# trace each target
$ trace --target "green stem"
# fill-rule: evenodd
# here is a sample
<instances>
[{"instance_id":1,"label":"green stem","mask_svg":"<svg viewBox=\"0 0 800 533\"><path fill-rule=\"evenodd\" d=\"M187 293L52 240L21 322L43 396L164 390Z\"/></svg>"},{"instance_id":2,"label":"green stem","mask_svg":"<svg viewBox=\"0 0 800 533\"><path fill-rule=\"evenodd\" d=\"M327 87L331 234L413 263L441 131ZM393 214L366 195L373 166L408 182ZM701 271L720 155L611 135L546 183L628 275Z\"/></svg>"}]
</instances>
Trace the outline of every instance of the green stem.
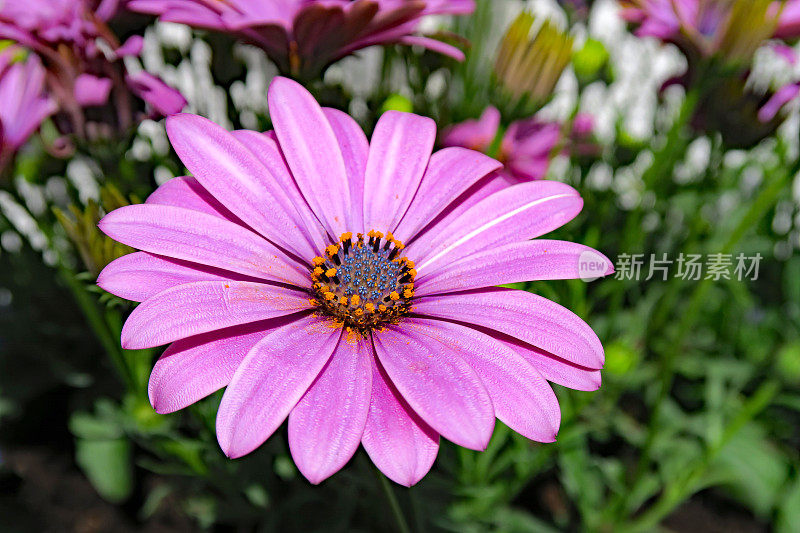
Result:
<instances>
[{"instance_id":1,"label":"green stem","mask_svg":"<svg viewBox=\"0 0 800 533\"><path fill-rule=\"evenodd\" d=\"M94 299L75 277L74 273L64 267L60 267L58 271L59 276L71 291L76 302L79 306L95 335L109 356L122 381L132 390L135 386L134 380L130 373L117 339L112 332Z\"/></svg>"},{"instance_id":2,"label":"green stem","mask_svg":"<svg viewBox=\"0 0 800 533\"><path fill-rule=\"evenodd\" d=\"M393 489L388 479L376 468L374 470L376 475L379 480L382 489L390 506L391 511L395 519L397 528L400 533L410 533L410 529L401 508Z\"/></svg>"}]
</instances>

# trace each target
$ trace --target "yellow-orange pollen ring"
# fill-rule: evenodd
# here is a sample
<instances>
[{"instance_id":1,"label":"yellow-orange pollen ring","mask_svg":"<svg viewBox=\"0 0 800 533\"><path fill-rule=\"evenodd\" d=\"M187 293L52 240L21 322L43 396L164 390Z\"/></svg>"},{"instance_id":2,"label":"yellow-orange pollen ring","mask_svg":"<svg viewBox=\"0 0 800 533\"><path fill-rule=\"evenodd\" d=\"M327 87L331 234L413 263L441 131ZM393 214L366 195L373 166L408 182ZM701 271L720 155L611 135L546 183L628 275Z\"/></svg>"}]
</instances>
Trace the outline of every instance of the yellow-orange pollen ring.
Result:
<instances>
[{"instance_id":1,"label":"yellow-orange pollen ring","mask_svg":"<svg viewBox=\"0 0 800 533\"><path fill-rule=\"evenodd\" d=\"M327 246L322 255L313 259L310 272L313 283L313 301L318 307L320 313L331 318L337 323L351 331L363 334L386 325L396 323L410 311L416 273L414 262L400 255L405 246L390 233L386 234L373 230L365 234L342 233L338 243Z\"/></svg>"}]
</instances>

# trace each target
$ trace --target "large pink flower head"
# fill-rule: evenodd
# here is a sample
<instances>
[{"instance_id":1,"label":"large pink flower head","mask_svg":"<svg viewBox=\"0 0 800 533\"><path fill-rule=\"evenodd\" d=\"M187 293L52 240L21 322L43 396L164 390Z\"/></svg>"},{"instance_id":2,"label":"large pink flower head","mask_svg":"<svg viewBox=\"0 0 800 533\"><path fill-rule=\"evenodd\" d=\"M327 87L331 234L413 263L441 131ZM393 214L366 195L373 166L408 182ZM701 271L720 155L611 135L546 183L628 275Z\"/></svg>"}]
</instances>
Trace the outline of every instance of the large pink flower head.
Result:
<instances>
[{"instance_id":1,"label":"large pink flower head","mask_svg":"<svg viewBox=\"0 0 800 533\"><path fill-rule=\"evenodd\" d=\"M505 166L497 173L512 184L526 181L543 179L547 174L552 154L563 137L562 125L556 122L543 120L536 117L513 122L505 132L494 155ZM442 145L450 147L459 146L487 153L491 150L500 129L501 114L496 108L489 106L483 113L479 119L466 121L447 128L442 134ZM572 133L578 138L588 136L592 129L592 120L590 116L582 114L576 118Z\"/></svg>"},{"instance_id":2,"label":"large pink flower head","mask_svg":"<svg viewBox=\"0 0 800 533\"><path fill-rule=\"evenodd\" d=\"M32 56L23 61L15 61L15 57L20 51L14 47L10 47L0 52L0 172L14 154L28 139L46 118L55 111L55 103L44 94L45 72L37 56Z\"/></svg>"},{"instance_id":3,"label":"large pink flower head","mask_svg":"<svg viewBox=\"0 0 800 533\"><path fill-rule=\"evenodd\" d=\"M534 441L553 442L560 423L559 404L547 380L580 390L597 390L605 354L599 340L587 324L567 309L529 292L495 287L525 280L577 278L581 260L593 261L599 276L613 271L607 258L582 245L538 238L572 219L583 206L577 191L562 183L544 181L497 187L490 174L501 165L485 155L462 148L449 148L431 154L436 132L431 119L390 110L380 118L370 143L352 118L334 109L323 109L300 84L278 77L269 88L269 108L275 132L228 131L201 117L186 114L171 116L166 123L171 143L194 177L177 177L158 188L144 204L119 208L102 219L100 229L112 238L141 250L112 262L98 277L100 287L123 298L140 302L123 326L122 345L130 350L172 343L155 365L148 388L156 412L174 412L227 385L216 419L219 445L232 459L255 451L287 418L290 449L299 470L312 482L318 483L343 467L361 443L374 462L389 478L407 486L416 483L432 467L440 435L461 446L484 450L497 418Z\"/></svg>"},{"instance_id":4,"label":"large pink flower head","mask_svg":"<svg viewBox=\"0 0 800 533\"><path fill-rule=\"evenodd\" d=\"M368 46L400 43L421 46L461 59L463 55L459 49L434 39L416 34L420 20L424 16L438 14L468 14L474 10L474 0L184 0L130 0L126 7L132 10L159 16L161 20L182 23L195 27L215 30L232 34L263 49L284 74L306 79L316 76L329 64Z\"/></svg>"},{"instance_id":5,"label":"large pink flower head","mask_svg":"<svg viewBox=\"0 0 800 533\"><path fill-rule=\"evenodd\" d=\"M180 93L167 86L159 79L145 72L129 73L122 59L127 56L137 56L141 51L142 37L135 36L120 44L106 23L116 13L118 0L30 0L22 1L0 0L0 38L14 41L39 56L47 71L47 83L50 97L58 103L60 113L56 121L63 131L77 134L82 137L107 136L109 126L123 130L132 125L134 109L130 97L132 93L149 104L151 116L161 116L181 111L186 103ZM91 115L104 117L101 121L90 124L87 117L89 107L93 110Z\"/></svg>"}]
</instances>

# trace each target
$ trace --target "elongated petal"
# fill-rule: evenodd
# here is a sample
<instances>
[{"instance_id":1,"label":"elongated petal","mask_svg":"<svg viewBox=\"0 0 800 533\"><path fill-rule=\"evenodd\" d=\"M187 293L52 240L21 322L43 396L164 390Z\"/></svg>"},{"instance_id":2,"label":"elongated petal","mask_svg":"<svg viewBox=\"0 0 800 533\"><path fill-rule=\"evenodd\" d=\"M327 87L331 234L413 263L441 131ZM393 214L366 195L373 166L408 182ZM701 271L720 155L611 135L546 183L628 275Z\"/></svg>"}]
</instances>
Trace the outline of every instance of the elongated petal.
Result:
<instances>
[{"instance_id":1,"label":"elongated petal","mask_svg":"<svg viewBox=\"0 0 800 533\"><path fill-rule=\"evenodd\" d=\"M229 384L236 370L252 347L272 331L297 319L296 315L232 327L180 340L170 345L155 364L149 380L148 393L150 401L155 411L161 414L170 413L190 405Z\"/></svg>"},{"instance_id":2,"label":"elongated petal","mask_svg":"<svg viewBox=\"0 0 800 533\"><path fill-rule=\"evenodd\" d=\"M369 413L362 439L363 446L373 462L385 475L397 483L409 487L415 484L429 472L438 452L439 435L411 409L373 356L371 360L372 370L372 388Z\"/></svg>"},{"instance_id":3,"label":"elongated petal","mask_svg":"<svg viewBox=\"0 0 800 533\"><path fill-rule=\"evenodd\" d=\"M413 46L419 46L427 49L450 57L460 62L465 60L465 54L459 48L433 38L421 36L404 36L399 39L400 43Z\"/></svg>"},{"instance_id":4,"label":"elongated petal","mask_svg":"<svg viewBox=\"0 0 800 533\"><path fill-rule=\"evenodd\" d=\"M438 151L432 155L418 190L404 217L394 232L395 236L403 242L407 242L446 208L449 204L482 178L492 172L502 168L502 164L478 152L457 147L451 147Z\"/></svg>"},{"instance_id":5,"label":"elongated petal","mask_svg":"<svg viewBox=\"0 0 800 533\"><path fill-rule=\"evenodd\" d=\"M291 453L297 467L311 483L318 484L343 467L355 453L361 440L369 409L372 377L371 372L372 345L370 340L351 341L343 339L314 383L289 415L288 434Z\"/></svg>"},{"instance_id":6,"label":"elongated petal","mask_svg":"<svg viewBox=\"0 0 800 533\"><path fill-rule=\"evenodd\" d=\"M441 232L443 228L447 228L465 212L480 202L494 194L505 189L515 183L511 183L503 170L493 172L479 180L448 205L427 225L416 233L412 241L430 239L428 235L432 236Z\"/></svg>"},{"instance_id":7,"label":"elongated petal","mask_svg":"<svg viewBox=\"0 0 800 533\"><path fill-rule=\"evenodd\" d=\"M131 313L122 330L122 345L127 349L140 349L163 345L177 340L228 327L291 314L312 307L306 293L282 287L249 282L231 281L202 281L172 287L143 302Z\"/></svg>"},{"instance_id":8,"label":"elongated petal","mask_svg":"<svg viewBox=\"0 0 800 533\"><path fill-rule=\"evenodd\" d=\"M150 107L153 115L162 116L168 116L181 111L187 106L187 101L183 95L177 90L169 86L158 77L145 71L141 71L135 74L129 74L125 76L125 80L131 92L146 102Z\"/></svg>"},{"instance_id":9,"label":"elongated petal","mask_svg":"<svg viewBox=\"0 0 800 533\"><path fill-rule=\"evenodd\" d=\"M237 458L252 452L271 436L282 423L315 380L335 349L341 336L341 329L331 328L330 324L310 315L284 327L268 335L253 347L239 367L225 392L217 414L216 431L220 446L228 457Z\"/></svg>"},{"instance_id":10,"label":"elongated petal","mask_svg":"<svg viewBox=\"0 0 800 533\"><path fill-rule=\"evenodd\" d=\"M481 380L467 363L457 355L457 351L427 336L407 331L401 326L391 326L374 335L375 349L381 364L397 389L412 409L439 433L458 445L477 450L484 450L493 432L495 416L490 398Z\"/></svg>"},{"instance_id":11,"label":"elongated petal","mask_svg":"<svg viewBox=\"0 0 800 533\"><path fill-rule=\"evenodd\" d=\"M603 255L588 247L570 242L540 239L511 244L473 254L460 260L454 264L445 265L441 263L435 265L417 280L415 294L419 296L472 289L526 281L565 279L576 279L596 271L605 276L613 272L613 264ZM592 261L592 267L581 266L581 261L586 262Z\"/></svg>"},{"instance_id":12,"label":"elongated petal","mask_svg":"<svg viewBox=\"0 0 800 533\"><path fill-rule=\"evenodd\" d=\"M228 280L253 280L239 274L141 252L135 252L118 258L107 265L97 278L97 284L106 291L124 299L141 302L173 286L199 281Z\"/></svg>"},{"instance_id":13,"label":"elongated petal","mask_svg":"<svg viewBox=\"0 0 800 533\"><path fill-rule=\"evenodd\" d=\"M220 217L243 226L243 222L224 206L193 177L184 176L172 178L161 185L145 200L147 205L161 205L185 208Z\"/></svg>"},{"instance_id":14,"label":"elongated petal","mask_svg":"<svg viewBox=\"0 0 800 533\"><path fill-rule=\"evenodd\" d=\"M451 262L482 249L536 238L561 226L576 216L582 208L583 201L574 189L562 183L549 181L540 181L508 187L482 200L468 209L445 227L439 227L423 235L409 246L406 254L416 261L420 272L446 257Z\"/></svg>"},{"instance_id":15,"label":"elongated petal","mask_svg":"<svg viewBox=\"0 0 800 533\"><path fill-rule=\"evenodd\" d=\"M264 166L269 170L271 178L276 181L276 185L289 199L290 203L296 211L305 228L306 239L317 250L321 250L328 242L325 229L306 201L291 173L278 144L273 132L262 133L246 130L236 130L231 133L250 150L254 153Z\"/></svg>"},{"instance_id":16,"label":"elongated petal","mask_svg":"<svg viewBox=\"0 0 800 533\"><path fill-rule=\"evenodd\" d=\"M322 108L332 127L337 138L344 158L352 203L352 207L349 217L348 230L352 232L360 232L365 233L369 230L364 227L363 216L365 170L369 151L369 143L366 136L360 126L347 114L339 110L328 108Z\"/></svg>"},{"instance_id":17,"label":"elongated petal","mask_svg":"<svg viewBox=\"0 0 800 533\"><path fill-rule=\"evenodd\" d=\"M366 169L365 190L370 192L364 197L364 219L365 227L383 232L394 230L406 212L418 188L430 158L436 135L436 125L431 119L408 113L388 111L380 117L372 137Z\"/></svg>"},{"instance_id":18,"label":"elongated petal","mask_svg":"<svg viewBox=\"0 0 800 533\"><path fill-rule=\"evenodd\" d=\"M115 210L103 218L98 226L108 236L129 246L148 252L228 270L251 276L302 286L310 286L309 276L299 265L291 260L279 249L253 232L219 217L178 207L145 204L127 206Z\"/></svg>"},{"instance_id":19,"label":"elongated petal","mask_svg":"<svg viewBox=\"0 0 800 533\"><path fill-rule=\"evenodd\" d=\"M492 331L491 335L495 337L524 358L538 370L545 379L554 383L573 389L583 391L594 391L600 388L602 380L600 370L587 368L567 361L541 349L508 336Z\"/></svg>"},{"instance_id":20,"label":"elongated petal","mask_svg":"<svg viewBox=\"0 0 800 533\"><path fill-rule=\"evenodd\" d=\"M601 369L604 361L603 348L597 336L587 324L571 311L549 300L525 291L504 289L480 289L461 293L424 297L414 303L414 313L443 318L467 324L474 324L499 331L542 349L575 364L593 369Z\"/></svg>"},{"instance_id":21,"label":"elongated petal","mask_svg":"<svg viewBox=\"0 0 800 533\"><path fill-rule=\"evenodd\" d=\"M560 423L560 410L557 399L551 387L534 366L501 342L471 328L441 320L423 319L408 319L406 327L422 333L456 349L458 353L479 375L491 397L496 416L512 429L530 439L542 442L554 442Z\"/></svg>"},{"instance_id":22,"label":"elongated petal","mask_svg":"<svg viewBox=\"0 0 800 533\"><path fill-rule=\"evenodd\" d=\"M352 208L346 170L341 150L333 130L319 105L308 91L299 84L286 78L277 77L270 85L268 96L270 115L272 119L281 149L300 189L311 207L331 235L336 237L347 231L346 225L348 214Z\"/></svg>"},{"instance_id":23,"label":"elongated petal","mask_svg":"<svg viewBox=\"0 0 800 533\"><path fill-rule=\"evenodd\" d=\"M206 190L242 220L266 238L305 259L309 260L317 254L303 236L303 228L289 199L279 186L279 182L272 177L268 168L263 165L253 152L240 142L228 131L205 118L189 114L172 115L167 120L167 132L173 146L181 160Z\"/></svg>"}]
</instances>

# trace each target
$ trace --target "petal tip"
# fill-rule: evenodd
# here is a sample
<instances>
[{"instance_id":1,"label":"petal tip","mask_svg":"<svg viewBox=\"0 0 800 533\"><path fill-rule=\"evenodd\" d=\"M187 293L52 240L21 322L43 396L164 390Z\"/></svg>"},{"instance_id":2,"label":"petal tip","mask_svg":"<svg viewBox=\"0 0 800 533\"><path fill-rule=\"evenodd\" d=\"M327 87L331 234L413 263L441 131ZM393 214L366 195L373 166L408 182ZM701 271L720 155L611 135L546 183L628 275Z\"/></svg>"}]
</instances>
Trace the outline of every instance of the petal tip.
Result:
<instances>
[{"instance_id":1,"label":"petal tip","mask_svg":"<svg viewBox=\"0 0 800 533\"><path fill-rule=\"evenodd\" d=\"M174 409L170 409L161 398L154 398L150 398L151 405L156 413L160 415L166 415L174 412Z\"/></svg>"},{"instance_id":2,"label":"petal tip","mask_svg":"<svg viewBox=\"0 0 800 533\"><path fill-rule=\"evenodd\" d=\"M310 484L314 485L318 485L330 477L332 473L327 474L321 471L309 471L297 465L301 473L307 480Z\"/></svg>"},{"instance_id":3,"label":"petal tip","mask_svg":"<svg viewBox=\"0 0 800 533\"><path fill-rule=\"evenodd\" d=\"M268 101L270 101L281 93L290 92L294 92L301 89L304 92L309 92L301 84L289 78L278 76L272 80L268 89Z\"/></svg>"}]
</instances>

